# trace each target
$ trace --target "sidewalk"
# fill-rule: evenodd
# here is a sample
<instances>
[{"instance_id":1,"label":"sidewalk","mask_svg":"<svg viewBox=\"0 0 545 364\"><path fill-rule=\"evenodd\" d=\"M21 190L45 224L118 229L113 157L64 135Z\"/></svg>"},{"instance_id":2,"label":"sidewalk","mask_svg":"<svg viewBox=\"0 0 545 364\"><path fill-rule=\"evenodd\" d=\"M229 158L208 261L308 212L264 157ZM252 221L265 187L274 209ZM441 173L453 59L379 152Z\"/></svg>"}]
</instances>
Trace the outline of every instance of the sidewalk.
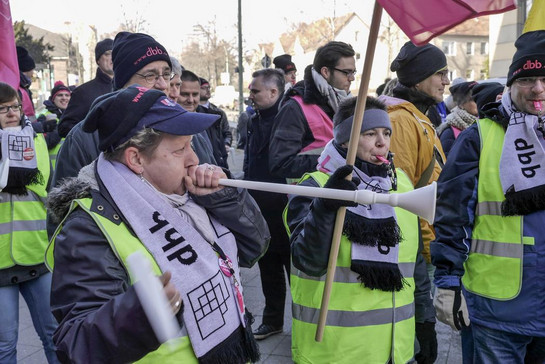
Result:
<instances>
[{"instance_id":1,"label":"sidewalk","mask_svg":"<svg viewBox=\"0 0 545 364\"><path fill-rule=\"evenodd\" d=\"M293 363L291 359L291 298L288 291L288 298L286 303L284 323L284 330L282 334L272 336L262 341L258 341L261 353L261 364L286 364ZM26 304L20 295L20 314L19 337L17 358L19 364L42 364L47 363L40 341L34 329ZM261 323L264 304L258 267L257 263L252 269L242 269L242 282L244 289L244 296L247 307L256 318L252 328L256 329ZM438 357L435 363L440 364L457 364L462 363L460 335L445 325L438 322L436 326L438 345ZM242 168L243 151L235 149L234 156L227 160L234 172L237 176Z\"/></svg>"}]
</instances>

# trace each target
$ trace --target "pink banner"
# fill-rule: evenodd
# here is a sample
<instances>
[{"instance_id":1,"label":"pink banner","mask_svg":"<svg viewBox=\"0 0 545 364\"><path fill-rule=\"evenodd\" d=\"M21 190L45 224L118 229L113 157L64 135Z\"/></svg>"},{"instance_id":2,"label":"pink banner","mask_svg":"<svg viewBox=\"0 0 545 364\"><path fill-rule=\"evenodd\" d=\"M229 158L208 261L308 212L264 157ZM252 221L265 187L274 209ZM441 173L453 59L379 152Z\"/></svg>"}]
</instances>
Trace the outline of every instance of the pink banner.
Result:
<instances>
[{"instance_id":1,"label":"pink banner","mask_svg":"<svg viewBox=\"0 0 545 364\"><path fill-rule=\"evenodd\" d=\"M428 42L433 38L445 32L466 20L481 16L505 12L516 8L516 0L377 0L390 16L410 39L416 45L422 45Z\"/></svg>"},{"instance_id":2,"label":"pink banner","mask_svg":"<svg viewBox=\"0 0 545 364\"><path fill-rule=\"evenodd\" d=\"M9 2L8 0L0 0L0 42L2 50L0 53L0 81L10 84L14 88L18 89L20 80L19 71L14 33Z\"/></svg>"}]
</instances>

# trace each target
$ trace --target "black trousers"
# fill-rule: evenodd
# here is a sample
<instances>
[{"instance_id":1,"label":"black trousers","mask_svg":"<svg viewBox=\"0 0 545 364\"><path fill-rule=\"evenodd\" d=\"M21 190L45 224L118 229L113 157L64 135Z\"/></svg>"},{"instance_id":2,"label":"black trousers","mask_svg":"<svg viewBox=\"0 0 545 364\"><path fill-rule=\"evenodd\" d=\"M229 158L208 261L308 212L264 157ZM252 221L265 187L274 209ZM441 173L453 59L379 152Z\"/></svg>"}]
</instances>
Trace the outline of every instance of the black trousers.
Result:
<instances>
[{"instance_id":1,"label":"black trousers","mask_svg":"<svg viewBox=\"0 0 545 364\"><path fill-rule=\"evenodd\" d=\"M276 250L269 250L258 262L260 270L262 289L265 299L265 307L263 311L263 324L270 325L276 328L282 327L284 320L284 311L286 295L286 273L287 275L289 284L290 260L289 247L286 252L280 252Z\"/></svg>"}]
</instances>

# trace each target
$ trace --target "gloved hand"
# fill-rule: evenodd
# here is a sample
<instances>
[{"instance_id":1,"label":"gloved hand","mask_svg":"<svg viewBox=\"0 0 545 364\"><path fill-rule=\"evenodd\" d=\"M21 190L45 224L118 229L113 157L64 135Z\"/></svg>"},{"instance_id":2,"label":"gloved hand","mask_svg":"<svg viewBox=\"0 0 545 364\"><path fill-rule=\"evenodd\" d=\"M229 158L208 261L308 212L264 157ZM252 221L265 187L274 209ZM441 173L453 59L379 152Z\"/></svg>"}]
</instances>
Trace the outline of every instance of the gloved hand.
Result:
<instances>
[{"instance_id":1,"label":"gloved hand","mask_svg":"<svg viewBox=\"0 0 545 364\"><path fill-rule=\"evenodd\" d=\"M347 180L346 178L353 170L353 165L346 165L337 169L329 178L324 187L325 188L337 189L355 191L361 180L357 177L352 177L352 180ZM328 199L321 199L321 200L326 208L332 210L336 210L343 206L357 206L356 202L351 201Z\"/></svg>"},{"instance_id":2,"label":"gloved hand","mask_svg":"<svg viewBox=\"0 0 545 364\"><path fill-rule=\"evenodd\" d=\"M451 288L436 288L435 296L433 302L437 315L437 319L453 328L455 330L459 330L470 325L470 321L467 308L466 302L460 287L455 287Z\"/></svg>"},{"instance_id":3,"label":"gloved hand","mask_svg":"<svg viewBox=\"0 0 545 364\"><path fill-rule=\"evenodd\" d=\"M435 327L435 322L424 322L422 323L416 323L415 325L416 337L419 343L420 350L415 356L415 360L420 364L433 364L437 357L437 341Z\"/></svg>"},{"instance_id":4,"label":"gloved hand","mask_svg":"<svg viewBox=\"0 0 545 364\"><path fill-rule=\"evenodd\" d=\"M41 115L38 117L36 121L40 123L41 129L41 130L36 132L43 133L47 133L55 130L57 126L57 119L55 114L48 114L47 116Z\"/></svg>"}]
</instances>

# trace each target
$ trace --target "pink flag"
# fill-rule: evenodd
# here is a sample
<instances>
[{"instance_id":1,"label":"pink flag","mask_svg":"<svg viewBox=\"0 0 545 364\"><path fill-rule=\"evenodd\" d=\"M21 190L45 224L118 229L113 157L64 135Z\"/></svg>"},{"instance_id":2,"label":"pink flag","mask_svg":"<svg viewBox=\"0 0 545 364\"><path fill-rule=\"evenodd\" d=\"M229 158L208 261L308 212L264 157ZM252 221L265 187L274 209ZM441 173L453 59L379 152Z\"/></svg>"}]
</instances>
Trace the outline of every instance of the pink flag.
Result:
<instances>
[{"instance_id":1,"label":"pink flag","mask_svg":"<svg viewBox=\"0 0 545 364\"><path fill-rule=\"evenodd\" d=\"M7 83L18 90L20 79L15 40L10 8L9 1L7 0L0 0L0 43L2 46L2 50L0 53L0 81Z\"/></svg>"},{"instance_id":2,"label":"pink flag","mask_svg":"<svg viewBox=\"0 0 545 364\"><path fill-rule=\"evenodd\" d=\"M486 15L501 13L516 8L516 0L377 0L388 13L396 23L411 40L416 45L423 45L433 38L445 32L468 19Z\"/></svg>"}]
</instances>

